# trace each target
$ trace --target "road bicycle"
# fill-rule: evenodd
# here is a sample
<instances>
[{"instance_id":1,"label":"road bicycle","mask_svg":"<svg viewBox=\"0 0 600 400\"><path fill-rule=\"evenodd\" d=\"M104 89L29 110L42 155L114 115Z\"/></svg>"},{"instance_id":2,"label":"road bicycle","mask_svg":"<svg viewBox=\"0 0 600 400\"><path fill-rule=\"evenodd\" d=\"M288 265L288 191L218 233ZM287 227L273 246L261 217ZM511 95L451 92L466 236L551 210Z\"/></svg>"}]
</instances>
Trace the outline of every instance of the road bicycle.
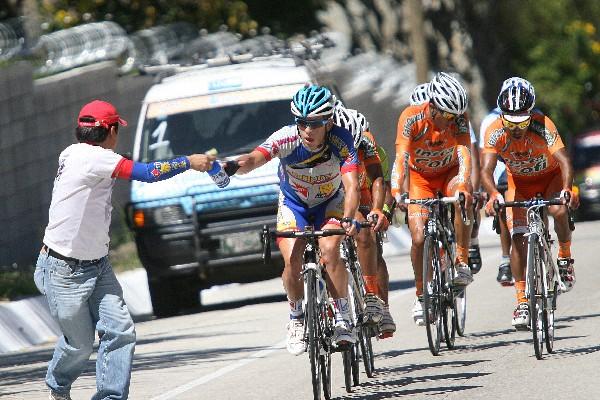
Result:
<instances>
[{"instance_id":1,"label":"road bicycle","mask_svg":"<svg viewBox=\"0 0 600 400\"><path fill-rule=\"evenodd\" d=\"M450 204L459 203L463 223L468 224L465 208L465 197L463 193L453 197L443 197L439 192L437 198L415 199L403 199L404 203L424 206L429 209L427 221L424 228L423 267L423 304L428 342L430 350L433 355L439 355L442 336L449 350L454 348L456 332L463 336L466 322L466 286L453 285L453 279L456 275L455 255L456 251L456 242L453 222L454 216L454 208Z\"/></svg>"},{"instance_id":2,"label":"road bicycle","mask_svg":"<svg viewBox=\"0 0 600 400\"><path fill-rule=\"evenodd\" d=\"M378 334L377 328L367 324L364 322L365 308L366 287L361 267L358 258L356 244L354 238L348 236L342 241L341 248L341 253L346 265L349 277L348 284L349 301L351 308L351 316L358 335L358 340L347 352L343 353L344 370L346 391L351 392L351 386L357 386L360 382L360 360L362 359L366 374L369 378L373 377L375 368L374 363L374 355L372 345L372 337ZM368 229L377 222L364 221L360 223L361 228Z\"/></svg>"},{"instance_id":3,"label":"road bicycle","mask_svg":"<svg viewBox=\"0 0 600 400\"><path fill-rule=\"evenodd\" d=\"M308 350L311 369L311 378L313 390L313 396L315 400L320 400L322 391L326 400L331 400L331 359L333 351L341 351L345 353L348 349L335 346L332 338L335 324L334 315L334 306L327 289L325 268L320 262L320 255L318 238L346 234L345 229L334 229L314 230L308 225L304 231L279 231L271 232L265 225L262 232L263 258L266 264L270 264L271 244L271 238L289 238L304 239L306 243L303 258L302 274L304 285L304 297L303 301L304 317L304 337L308 345Z\"/></svg>"},{"instance_id":4,"label":"road bicycle","mask_svg":"<svg viewBox=\"0 0 600 400\"><path fill-rule=\"evenodd\" d=\"M557 298L559 293L567 290L560 277L559 269L553 258L551 247L553 241L548 229L547 216L547 207L555 205L568 207L570 195L563 198L543 199L540 194L531 200L519 201L511 201L501 204L495 201L493 206L497 213L501 208L512 207L526 208L528 231L525 235L527 239L527 256L525 296L528 300L530 319L530 324L528 328L532 330L535 355L538 360L543 358L544 343L548 353L554 353L554 315L557 305ZM574 231L574 221L569 207L569 228Z\"/></svg>"}]
</instances>

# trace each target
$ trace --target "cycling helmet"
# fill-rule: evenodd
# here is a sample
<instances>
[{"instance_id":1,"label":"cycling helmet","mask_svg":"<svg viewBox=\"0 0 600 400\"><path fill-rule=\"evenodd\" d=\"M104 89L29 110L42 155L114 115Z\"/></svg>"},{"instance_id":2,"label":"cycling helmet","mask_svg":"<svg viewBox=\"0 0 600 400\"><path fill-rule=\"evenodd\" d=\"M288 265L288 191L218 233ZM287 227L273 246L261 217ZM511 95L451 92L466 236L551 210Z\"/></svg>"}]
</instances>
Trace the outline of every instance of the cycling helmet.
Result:
<instances>
[{"instance_id":1,"label":"cycling helmet","mask_svg":"<svg viewBox=\"0 0 600 400\"><path fill-rule=\"evenodd\" d=\"M356 117L357 127L361 132L368 131L369 129L369 123L366 118L363 114L357 111L356 112Z\"/></svg>"},{"instance_id":2,"label":"cycling helmet","mask_svg":"<svg viewBox=\"0 0 600 400\"><path fill-rule=\"evenodd\" d=\"M454 114L462 114L466 111L468 104L468 97L466 91L459 81L447 73L439 72L433 77L428 86L428 96L431 103L441 110Z\"/></svg>"},{"instance_id":3,"label":"cycling helmet","mask_svg":"<svg viewBox=\"0 0 600 400\"><path fill-rule=\"evenodd\" d=\"M311 86L306 86L299 90L293 97L291 104L291 111L293 115L299 118L316 117L322 117L323 119L331 117L333 112L335 99L330 90L322 86L313 85Z\"/></svg>"},{"instance_id":4,"label":"cycling helmet","mask_svg":"<svg viewBox=\"0 0 600 400\"><path fill-rule=\"evenodd\" d=\"M497 106L499 107L503 114L527 114L532 110L535 105L535 91L533 85L528 81L522 78L516 77L512 77L503 82L502 88L497 100ZM527 119L528 115L523 115L524 119Z\"/></svg>"},{"instance_id":5,"label":"cycling helmet","mask_svg":"<svg viewBox=\"0 0 600 400\"><path fill-rule=\"evenodd\" d=\"M348 109L342 106L337 105L335 109L333 116L333 121L335 125L339 126L348 130L352 134L355 148L359 148L358 147L362 138L362 130L358 129L357 120L357 114L355 110Z\"/></svg>"},{"instance_id":6,"label":"cycling helmet","mask_svg":"<svg viewBox=\"0 0 600 400\"><path fill-rule=\"evenodd\" d=\"M415 87L411 95L410 100L410 105L419 105L425 103L429 101L429 98L428 93L429 83L425 83L419 85Z\"/></svg>"}]
</instances>

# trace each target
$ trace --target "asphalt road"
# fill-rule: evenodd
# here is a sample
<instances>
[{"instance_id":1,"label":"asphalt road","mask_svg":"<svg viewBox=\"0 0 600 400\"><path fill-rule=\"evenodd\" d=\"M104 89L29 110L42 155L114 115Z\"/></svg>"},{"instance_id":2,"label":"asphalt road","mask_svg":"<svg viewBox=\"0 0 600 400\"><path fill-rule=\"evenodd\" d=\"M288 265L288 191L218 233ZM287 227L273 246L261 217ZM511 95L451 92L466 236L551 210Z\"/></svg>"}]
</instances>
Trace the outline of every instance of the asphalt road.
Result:
<instances>
[{"instance_id":1,"label":"asphalt road","mask_svg":"<svg viewBox=\"0 0 600 400\"><path fill-rule=\"evenodd\" d=\"M415 295L408 256L388 257L391 280L390 308L399 328L394 338L374 342L377 374L370 380L361 372L361 385L348 394L343 387L343 372L340 354L335 355L333 369L333 396L339 399L367 399L371 400L405 398L419 399L431 396L442 399L541 399L556 398L597 399L600 377L600 269L597 261L600 256L600 222L579 223L574 235L573 252L576 261L577 283L573 292L559 296L556 326L555 354L546 354L541 362L535 358L530 332L515 332L510 325L512 311L515 305L514 289L500 287L495 280L500 253L497 245L482 248L484 267L468 290L467 336L456 340L456 349L449 351L444 346L439 357L432 356L428 349L425 328L414 326L410 312ZM219 293L225 299L229 289L232 298L242 293L251 300L211 306L208 311L184 316L136 323L138 338L130 394L130 399L309 399L312 395L307 354L295 357L286 353L284 344L287 307L279 279L256 284L233 286ZM21 400L48 399L43 379L53 346L49 344L26 351L0 356L0 398ZM74 384L72 399L89 399L94 391L94 360L91 360L85 374Z\"/></svg>"}]
</instances>

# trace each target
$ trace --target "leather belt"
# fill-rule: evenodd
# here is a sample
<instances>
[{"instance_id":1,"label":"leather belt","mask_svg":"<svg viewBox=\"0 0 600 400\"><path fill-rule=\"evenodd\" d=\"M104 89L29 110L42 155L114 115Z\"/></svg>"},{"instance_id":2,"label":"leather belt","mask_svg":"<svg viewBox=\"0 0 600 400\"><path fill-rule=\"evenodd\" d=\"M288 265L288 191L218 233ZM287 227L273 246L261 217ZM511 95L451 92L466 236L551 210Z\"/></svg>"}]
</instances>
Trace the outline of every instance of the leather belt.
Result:
<instances>
[{"instance_id":1,"label":"leather belt","mask_svg":"<svg viewBox=\"0 0 600 400\"><path fill-rule=\"evenodd\" d=\"M50 256L64 261L70 263L95 263L99 261L101 259L89 260L82 260L65 256L64 256L48 247L48 246L44 245L43 248L47 253Z\"/></svg>"}]
</instances>

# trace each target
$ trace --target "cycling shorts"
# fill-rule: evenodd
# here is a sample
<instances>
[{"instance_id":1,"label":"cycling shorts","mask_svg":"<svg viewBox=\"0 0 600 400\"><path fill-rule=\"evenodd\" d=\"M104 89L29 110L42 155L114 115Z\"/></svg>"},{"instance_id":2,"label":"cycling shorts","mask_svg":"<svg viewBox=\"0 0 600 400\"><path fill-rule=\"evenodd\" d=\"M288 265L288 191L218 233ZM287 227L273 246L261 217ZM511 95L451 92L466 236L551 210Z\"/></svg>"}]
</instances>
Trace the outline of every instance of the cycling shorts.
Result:
<instances>
[{"instance_id":1,"label":"cycling shorts","mask_svg":"<svg viewBox=\"0 0 600 400\"><path fill-rule=\"evenodd\" d=\"M285 196L280 191L277 218L277 230L292 230L301 231L307 226L312 226L316 229L320 229L327 224L334 224L340 226L343 215L344 207L344 192L340 189L334 196L322 203L311 208Z\"/></svg>"},{"instance_id":2,"label":"cycling shorts","mask_svg":"<svg viewBox=\"0 0 600 400\"><path fill-rule=\"evenodd\" d=\"M445 196L453 196L456 189L458 169L460 167L456 166L442 174L432 177L425 177L418 172L410 169L409 180L410 178L409 198L413 199L436 198L439 191ZM408 217L413 218L418 217L426 219L429 213L429 208L421 205L412 204L408 206Z\"/></svg>"},{"instance_id":3,"label":"cycling shorts","mask_svg":"<svg viewBox=\"0 0 600 400\"><path fill-rule=\"evenodd\" d=\"M538 176L534 179L515 179L511 176L508 176L508 188L505 194L505 201L517 201L528 200L535 197L540 192L544 198L551 198L558 197L562 189L562 176L560 172L556 170L550 173ZM506 209L507 225L510 231L511 235L527 233L528 231L526 212L526 208L516 208L510 207Z\"/></svg>"}]
</instances>

